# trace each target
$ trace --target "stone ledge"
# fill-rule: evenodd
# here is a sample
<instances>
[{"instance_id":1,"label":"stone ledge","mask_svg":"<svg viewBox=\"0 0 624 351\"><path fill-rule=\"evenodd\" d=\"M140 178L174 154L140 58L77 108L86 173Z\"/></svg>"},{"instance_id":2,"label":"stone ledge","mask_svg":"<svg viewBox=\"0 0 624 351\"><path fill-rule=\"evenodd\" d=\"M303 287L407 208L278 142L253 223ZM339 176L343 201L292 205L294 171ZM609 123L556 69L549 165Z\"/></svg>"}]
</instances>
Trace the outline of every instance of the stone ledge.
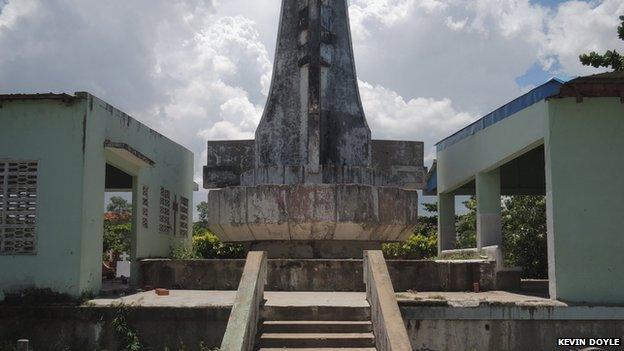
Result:
<instances>
[{"instance_id":1,"label":"stone ledge","mask_svg":"<svg viewBox=\"0 0 624 351\"><path fill-rule=\"evenodd\" d=\"M209 208L209 227L223 242L245 242L269 240L326 240L401 241L408 238L417 222L418 192L394 187L379 187L355 184L301 184L299 185L260 185L252 187L230 187L209 192L208 198Z\"/></svg>"}]
</instances>

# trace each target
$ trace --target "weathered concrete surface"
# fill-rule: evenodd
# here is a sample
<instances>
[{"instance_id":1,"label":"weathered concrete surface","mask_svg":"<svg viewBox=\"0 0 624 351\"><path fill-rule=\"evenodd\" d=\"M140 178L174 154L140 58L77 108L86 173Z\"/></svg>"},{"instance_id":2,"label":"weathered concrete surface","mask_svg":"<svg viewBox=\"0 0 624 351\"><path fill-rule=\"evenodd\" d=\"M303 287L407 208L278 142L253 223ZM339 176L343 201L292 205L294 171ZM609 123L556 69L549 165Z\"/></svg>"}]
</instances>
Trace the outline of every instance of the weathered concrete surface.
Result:
<instances>
[{"instance_id":1,"label":"weathered concrete surface","mask_svg":"<svg viewBox=\"0 0 624 351\"><path fill-rule=\"evenodd\" d=\"M288 241L260 241L249 243L250 249L255 250L267 251L269 258L276 259L300 258L305 259L312 259L316 258L321 259L350 258L362 258L363 250L370 250L381 249L381 243L378 241L373 241L333 240L298 240Z\"/></svg>"},{"instance_id":2,"label":"weathered concrete surface","mask_svg":"<svg viewBox=\"0 0 624 351\"><path fill-rule=\"evenodd\" d=\"M322 183L346 183L398 187L408 189L423 189L425 180L426 168L423 164L423 142L413 141L372 140L372 148L373 156L371 166L319 165L320 178ZM306 178L306 167L302 165L290 165L256 166L254 158L255 149L254 140L231 140L227 141L208 141L207 152L207 164L204 168L204 188L211 189L232 186L252 186L264 184L294 184L314 182L318 182L319 177L315 175L311 178Z\"/></svg>"},{"instance_id":3,"label":"weathered concrete surface","mask_svg":"<svg viewBox=\"0 0 624 351\"><path fill-rule=\"evenodd\" d=\"M424 166L424 143L411 141L379 140L372 140L372 167L377 173L381 173L385 175L383 185L388 186L396 186L409 189L424 189L426 180L427 169Z\"/></svg>"},{"instance_id":4,"label":"weathered concrete surface","mask_svg":"<svg viewBox=\"0 0 624 351\"><path fill-rule=\"evenodd\" d=\"M416 191L387 187L377 187L355 184L323 184L311 185L300 184L296 185L261 185L253 187L231 187L210 191L208 196L209 210L208 220L211 231L224 241L303 240L397 241L404 240L412 233L417 221L418 195Z\"/></svg>"},{"instance_id":5,"label":"weathered concrete surface","mask_svg":"<svg viewBox=\"0 0 624 351\"><path fill-rule=\"evenodd\" d=\"M264 290L267 280L267 262L266 253L261 251L250 251L247 256L245 265L225 332L220 348L220 350L229 351L249 351L253 350L260 316L260 305L264 298Z\"/></svg>"},{"instance_id":6,"label":"weathered concrete surface","mask_svg":"<svg viewBox=\"0 0 624 351\"><path fill-rule=\"evenodd\" d=\"M208 227L224 242L327 240L401 241L407 238L416 223L418 204L416 189L424 188L426 170L423 164L423 142L372 140L359 96L350 34L347 1L301 0L283 0L282 4L272 83L265 109L255 135L255 144L248 140L227 142L219 141L209 142L207 164L204 170L204 188L221 187L225 189L211 191L208 196L209 212ZM359 252L350 256L343 253L335 258L362 256ZM329 257L327 251L313 257ZM329 247L328 252L337 252L336 248ZM254 160L249 159L253 148Z\"/></svg>"},{"instance_id":7,"label":"weathered concrete surface","mask_svg":"<svg viewBox=\"0 0 624 351\"><path fill-rule=\"evenodd\" d=\"M395 290L400 292L409 290L422 291L473 291L473 282L479 282L482 291L495 289L494 270L495 264L491 262L477 261L455 262L451 261L428 261L388 260L387 264ZM364 291L362 268L362 260L354 259L349 260L313 259L309 260L269 259L267 291ZM244 260L184 260L150 259L141 261L141 285L148 286L182 289L222 290L235 290L241 277Z\"/></svg>"},{"instance_id":8,"label":"weathered concrete surface","mask_svg":"<svg viewBox=\"0 0 624 351\"><path fill-rule=\"evenodd\" d=\"M486 350L490 351L509 350L572 350L555 348L555 337L621 337L624 333L624 306L573 306L550 300L497 291L476 294L439 292L417 293L423 300L414 300L411 296L398 293L397 298L414 350ZM209 348L219 347L224 333L235 291L180 291L172 290L170 296L158 297L152 292L124 297L123 302L134 301L134 306L125 307L129 327L136 329L143 344L155 350L169 349L179 350L183 343L187 350L198 350L201 341ZM34 350L92 350L99 349L116 350L120 348L111 321L120 310L118 299L102 303L97 299L88 302L86 306L32 306L14 307L0 305L0 345L7 343L13 344L20 338L28 338ZM337 311L343 316L353 315L353 319L368 318L357 311L368 307L364 293L282 292L266 292L267 302L261 313L273 317L283 317L294 308L305 317L321 317L328 320L337 317L331 313Z\"/></svg>"},{"instance_id":9,"label":"weathered concrete surface","mask_svg":"<svg viewBox=\"0 0 624 351\"><path fill-rule=\"evenodd\" d=\"M396 298L389 272L384 259L383 254L380 250L371 250L365 252L364 259L364 281L366 285L366 291L367 299L371 307L371 317L375 338L375 344L377 349L381 351L407 351L412 349Z\"/></svg>"},{"instance_id":10,"label":"weathered concrete surface","mask_svg":"<svg viewBox=\"0 0 624 351\"><path fill-rule=\"evenodd\" d=\"M321 164L330 164L356 166L371 166L370 133L359 97L350 35L346 0L326 2L319 0L305 1L283 1L281 13L272 83L264 113L256 132L256 164L260 166L281 165L308 165L312 171Z\"/></svg>"},{"instance_id":11,"label":"weathered concrete surface","mask_svg":"<svg viewBox=\"0 0 624 351\"><path fill-rule=\"evenodd\" d=\"M178 290L170 289L168 295L158 295L152 290L137 293L125 296L114 298L96 298L88 301L87 306L108 307L119 305L134 307L165 307L188 308L232 307L236 296L236 290Z\"/></svg>"},{"instance_id":12,"label":"weathered concrete surface","mask_svg":"<svg viewBox=\"0 0 624 351\"><path fill-rule=\"evenodd\" d=\"M515 351L538 350L548 350L561 351L580 350L585 347L557 346L557 338L564 337L585 338L589 337L620 338L624 335L624 321L553 320L452 320L442 319L434 320L421 319L407 321L408 332L412 340L413 350L424 351L463 350L497 351L504 350ZM621 350L621 347L611 348L594 349L597 350Z\"/></svg>"},{"instance_id":13,"label":"weathered concrete surface","mask_svg":"<svg viewBox=\"0 0 624 351\"><path fill-rule=\"evenodd\" d=\"M227 186L235 186L240 184L240 175L245 171L249 169L253 169L255 162L255 140L233 140L231 141L208 141L207 146L207 164L204 168L204 188L219 188Z\"/></svg>"},{"instance_id":14,"label":"weathered concrete surface","mask_svg":"<svg viewBox=\"0 0 624 351\"><path fill-rule=\"evenodd\" d=\"M234 304L237 290L170 290L170 295L158 296L152 290L117 298L96 298L88 301L86 305L102 307L113 307L121 304L133 307L162 307L195 308L230 307ZM361 292L322 292L300 291L266 291L264 295L265 301L262 306L269 307L369 307L365 293Z\"/></svg>"},{"instance_id":15,"label":"weathered concrete surface","mask_svg":"<svg viewBox=\"0 0 624 351\"><path fill-rule=\"evenodd\" d=\"M136 331L146 349L162 350L167 347L171 350L177 350L183 347L188 350L200 350L200 343L212 348L219 346L224 333L231 306L196 307L198 308L164 307L139 308L112 306L105 307L51 306L28 306L18 307L0 306L0 345L11 345L21 338L29 339L31 348L38 351L77 350L123 350L121 343L122 337L116 333L112 321L121 313L125 314L127 325Z\"/></svg>"},{"instance_id":16,"label":"weathered concrete surface","mask_svg":"<svg viewBox=\"0 0 624 351\"><path fill-rule=\"evenodd\" d=\"M413 305L434 306L447 305L453 307L478 307L482 305L503 306L546 307L564 307L569 306L562 302L543 297L535 296L519 292L514 292L500 291L499 290L475 293L473 292L459 292L437 291L419 292L413 291L396 293L398 301L403 305Z\"/></svg>"}]
</instances>

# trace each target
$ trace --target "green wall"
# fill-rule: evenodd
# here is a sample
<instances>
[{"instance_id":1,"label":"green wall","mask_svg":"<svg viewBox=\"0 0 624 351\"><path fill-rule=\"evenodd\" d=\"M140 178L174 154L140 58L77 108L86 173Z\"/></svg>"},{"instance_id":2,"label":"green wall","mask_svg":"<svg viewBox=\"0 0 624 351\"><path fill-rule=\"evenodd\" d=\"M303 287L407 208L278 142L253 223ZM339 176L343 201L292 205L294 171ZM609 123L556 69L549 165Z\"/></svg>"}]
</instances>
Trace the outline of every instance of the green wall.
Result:
<instances>
[{"instance_id":1,"label":"green wall","mask_svg":"<svg viewBox=\"0 0 624 351\"><path fill-rule=\"evenodd\" d=\"M133 175L135 186L133 197L135 216L132 259L168 256L172 247L179 245L190 245L190 231L183 235L178 232L173 235L159 233L159 197L161 185L170 190L173 196L189 198L189 228L192 224L193 156L191 152L92 95L80 92L79 97L72 105L54 99L42 100L23 99L3 102L0 112L0 158L39 160L37 230L39 252L35 255L0 256L0 291L10 292L30 287L47 288L77 296L84 292L98 292L101 285L101 256L103 244L103 222L105 183L105 166L107 162ZM104 140L127 144L155 162L153 166L139 165L131 158L124 158L104 148ZM148 229L141 225L141 188L144 184L149 186ZM133 265L133 280L137 279L138 265Z\"/></svg>"},{"instance_id":2,"label":"green wall","mask_svg":"<svg viewBox=\"0 0 624 351\"><path fill-rule=\"evenodd\" d=\"M83 168L82 134L85 105L83 101L67 105L58 100L26 101L3 102L0 111L0 159L39 160L38 173L37 242L38 253L33 255L0 256L0 289L11 290L30 287L50 287L57 291L78 294L80 289L79 272L81 249L81 223Z\"/></svg>"},{"instance_id":3,"label":"green wall","mask_svg":"<svg viewBox=\"0 0 624 351\"><path fill-rule=\"evenodd\" d=\"M581 103L576 103L574 98L550 100L549 105L548 127L545 140L547 187L547 203L549 234L549 266L551 279L551 293L559 299L579 302L624 303L624 111L624 107L619 98L587 98Z\"/></svg>"}]
</instances>

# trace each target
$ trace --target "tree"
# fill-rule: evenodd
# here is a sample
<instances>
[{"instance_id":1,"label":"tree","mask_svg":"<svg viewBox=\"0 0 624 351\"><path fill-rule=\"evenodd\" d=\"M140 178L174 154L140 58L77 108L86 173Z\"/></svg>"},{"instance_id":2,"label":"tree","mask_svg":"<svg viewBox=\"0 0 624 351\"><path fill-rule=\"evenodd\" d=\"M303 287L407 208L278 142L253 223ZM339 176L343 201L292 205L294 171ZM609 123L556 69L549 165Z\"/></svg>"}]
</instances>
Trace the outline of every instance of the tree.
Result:
<instances>
[{"instance_id":1,"label":"tree","mask_svg":"<svg viewBox=\"0 0 624 351\"><path fill-rule=\"evenodd\" d=\"M547 278L548 274L547 249L546 204L544 196L512 196L504 199L502 215L503 237L503 248L506 264L513 266L519 266L523 268L522 277L527 278Z\"/></svg>"},{"instance_id":2,"label":"tree","mask_svg":"<svg viewBox=\"0 0 624 351\"><path fill-rule=\"evenodd\" d=\"M518 266L523 268L522 277L527 278L547 278L546 219L545 200L544 196L511 196L503 198L501 218L502 222L503 249L505 264L509 266ZM458 216L456 228L457 232L457 248L476 248L476 200L473 195L469 200L463 203L469 209L466 214Z\"/></svg>"},{"instance_id":3,"label":"tree","mask_svg":"<svg viewBox=\"0 0 624 351\"><path fill-rule=\"evenodd\" d=\"M196 207L198 214L198 221L194 223L193 227L195 236L195 233L203 234L204 231L208 229L208 203L205 201L201 201Z\"/></svg>"},{"instance_id":4,"label":"tree","mask_svg":"<svg viewBox=\"0 0 624 351\"><path fill-rule=\"evenodd\" d=\"M120 196L112 196L106 208L107 212L104 216L103 231L103 252L105 253L111 250L116 253L129 252L132 232L132 204Z\"/></svg>"},{"instance_id":5,"label":"tree","mask_svg":"<svg viewBox=\"0 0 624 351\"><path fill-rule=\"evenodd\" d=\"M619 54L616 50L608 50L602 55L597 53L593 51L588 54L581 54L579 58L582 64L586 66L601 67L609 67L615 71L624 71L624 55ZM621 22L620 26L618 26L618 37L622 40L624 40L624 16L620 16L619 18Z\"/></svg>"},{"instance_id":6,"label":"tree","mask_svg":"<svg viewBox=\"0 0 624 351\"><path fill-rule=\"evenodd\" d=\"M115 196L111 197L108 205L107 206L107 210L108 212L112 212L120 214L131 213L132 211L132 204L131 204L125 199L119 196Z\"/></svg>"},{"instance_id":7,"label":"tree","mask_svg":"<svg viewBox=\"0 0 624 351\"><path fill-rule=\"evenodd\" d=\"M458 216L456 220L457 246L458 249L471 248L476 248L476 209L477 205L475 196L471 196L468 200L463 203L469 211L466 214Z\"/></svg>"}]
</instances>

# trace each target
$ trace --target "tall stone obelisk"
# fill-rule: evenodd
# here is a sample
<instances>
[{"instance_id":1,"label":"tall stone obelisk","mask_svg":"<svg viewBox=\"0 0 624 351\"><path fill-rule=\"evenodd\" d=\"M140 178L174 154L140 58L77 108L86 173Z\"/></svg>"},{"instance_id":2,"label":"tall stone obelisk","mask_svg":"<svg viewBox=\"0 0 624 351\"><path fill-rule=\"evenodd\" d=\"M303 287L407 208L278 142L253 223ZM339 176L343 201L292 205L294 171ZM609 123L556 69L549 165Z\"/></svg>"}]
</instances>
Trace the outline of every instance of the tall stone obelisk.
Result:
<instances>
[{"instance_id":1,"label":"tall stone obelisk","mask_svg":"<svg viewBox=\"0 0 624 351\"><path fill-rule=\"evenodd\" d=\"M318 174L322 165L371 167L371 133L366 121L360 100L355 71L346 2L341 0L335 1L308 0L308 1L283 1L277 45L274 71L270 93L262 119L256 132L256 165L260 167L281 165L305 166L308 174Z\"/></svg>"},{"instance_id":2,"label":"tall stone obelisk","mask_svg":"<svg viewBox=\"0 0 624 351\"><path fill-rule=\"evenodd\" d=\"M424 186L423 142L372 140L360 100L354 63L346 0L283 0L271 88L262 118L256 131L255 140L229 141L208 141L208 163L204 170L204 188L223 188L209 191L209 228L224 241L247 242L255 249L268 250L271 257L361 257L362 249L378 247L381 242L403 240L411 233L417 218L417 191Z\"/></svg>"}]
</instances>

